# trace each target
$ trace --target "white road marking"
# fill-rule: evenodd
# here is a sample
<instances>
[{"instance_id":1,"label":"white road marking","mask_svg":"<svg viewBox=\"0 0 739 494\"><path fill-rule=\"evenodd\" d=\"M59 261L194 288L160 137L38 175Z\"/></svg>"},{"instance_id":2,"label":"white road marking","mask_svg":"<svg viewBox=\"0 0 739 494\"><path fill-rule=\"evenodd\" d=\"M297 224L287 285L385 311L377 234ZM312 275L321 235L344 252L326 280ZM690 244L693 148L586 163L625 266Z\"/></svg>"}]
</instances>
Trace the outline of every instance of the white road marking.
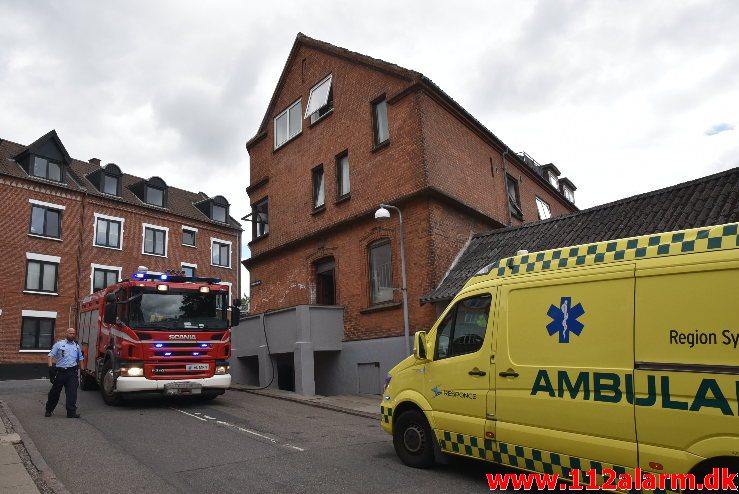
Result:
<instances>
[{"instance_id":1,"label":"white road marking","mask_svg":"<svg viewBox=\"0 0 739 494\"><path fill-rule=\"evenodd\" d=\"M244 432L263 438L272 442L273 443L277 444L277 440L268 436L258 433L254 431L236 426L234 427L240 431Z\"/></svg>"},{"instance_id":2,"label":"white road marking","mask_svg":"<svg viewBox=\"0 0 739 494\"><path fill-rule=\"evenodd\" d=\"M295 446L289 444L285 444L284 447L290 448L294 449L298 451L305 451L305 449Z\"/></svg>"},{"instance_id":3,"label":"white road marking","mask_svg":"<svg viewBox=\"0 0 739 494\"><path fill-rule=\"evenodd\" d=\"M191 414L182 410L170 407L172 409L179 412L197 419L202 421L206 421L206 419L196 416L198 415Z\"/></svg>"},{"instance_id":4,"label":"white road marking","mask_svg":"<svg viewBox=\"0 0 739 494\"><path fill-rule=\"evenodd\" d=\"M203 418L204 417L207 419L211 420L215 420L217 418L213 417L203 414Z\"/></svg>"}]
</instances>

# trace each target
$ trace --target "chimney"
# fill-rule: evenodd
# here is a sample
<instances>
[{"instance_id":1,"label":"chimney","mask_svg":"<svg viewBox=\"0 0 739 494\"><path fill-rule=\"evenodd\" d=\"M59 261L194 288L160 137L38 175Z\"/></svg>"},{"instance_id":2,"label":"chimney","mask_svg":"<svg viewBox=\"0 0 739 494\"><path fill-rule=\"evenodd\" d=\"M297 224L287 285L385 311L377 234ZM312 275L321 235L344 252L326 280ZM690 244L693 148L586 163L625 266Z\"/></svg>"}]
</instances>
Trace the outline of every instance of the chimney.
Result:
<instances>
[{"instance_id":1,"label":"chimney","mask_svg":"<svg viewBox=\"0 0 739 494\"><path fill-rule=\"evenodd\" d=\"M92 158L88 160L89 163L94 165L99 166L101 165L101 160L97 158Z\"/></svg>"}]
</instances>

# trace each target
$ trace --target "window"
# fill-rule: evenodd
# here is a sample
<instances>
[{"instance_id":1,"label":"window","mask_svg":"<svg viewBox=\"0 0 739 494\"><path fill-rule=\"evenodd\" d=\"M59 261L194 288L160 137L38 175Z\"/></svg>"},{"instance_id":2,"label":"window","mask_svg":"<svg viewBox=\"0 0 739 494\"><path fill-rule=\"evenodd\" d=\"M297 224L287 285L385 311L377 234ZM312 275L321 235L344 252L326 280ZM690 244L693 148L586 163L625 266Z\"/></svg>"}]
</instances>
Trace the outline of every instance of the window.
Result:
<instances>
[{"instance_id":1,"label":"window","mask_svg":"<svg viewBox=\"0 0 739 494\"><path fill-rule=\"evenodd\" d=\"M219 222L226 223L226 207L221 206L213 204L212 207L212 219Z\"/></svg>"},{"instance_id":2,"label":"window","mask_svg":"<svg viewBox=\"0 0 739 494\"><path fill-rule=\"evenodd\" d=\"M387 112L387 103L384 98L372 104L373 106L374 137L374 145L377 146L381 145L389 139L389 132Z\"/></svg>"},{"instance_id":3,"label":"window","mask_svg":"<svg viewBox=\"0 0 739 494\"><path fill-rule=\"evenodd\" d=\"M168 229L164 227L160 227L155 225L148 225L144 224L143 227L144 231L143 252L145 254L161 256L167 257L167 237Z\"/></svg>"},{"instance_id":4,"label":"window","mask_svg":"<svg viewBox=\"0 0 739 494\"><path fill-rule=\"evenodd\" d=\"M215 266L226 267L230 268L230 252L231 242L217 239L211 239L211 247L212 253L211 264Z\"/></svg>"},{"instance_id":5,"label":"window","mask_svg":"<svg viewBox=\"0 0 739 494\"><path fill-rule=\"evenodd\" d=\"M333 107L332 82L332 76L330 75L311 89L305 114L305 118L310 118L310 123L313 124L323 116L331 111Z\"/></svg>"},{"instance_id":6,"label":"window","mask_svg":"<svg viewBox=\"0 0 739 494\"><path fill-rule=\"evenodd\" d=\"M274 121L275 131L275 149L281 146L301 132L302 128L301 109L302 109L301 100L298 100L287 109L277 116Z\"/></svg>"},{"instance_id":7,"label":"window","mask_svg":"<svg viewBox=\"0 0 739 494\"><path fill-rule=\"evenodd\" d=\"M195 247L196 243L196 235L197 229L187 228L183 227L182 232L182 244L188 246Z\"/></svg>"},{"instance_id":8,"label":"window","mask_svg":"<svg viewBox=\"0 0 739 494\"><path fill-rule=\"evenodd\" d=\"M121 268L116 267L92 265L92 292L96 292L105 288L118 282L120 278Z\"/></svg>"},{"instance_id":9,"label":"window","mask_svg":"<svg viewBox=\"0 0 739 494\"><path fill-rule=\"evenodd\" d=\"M253 238L258 238L269 233L268 203L268 198L266 198L252 206L252 228Z\"/></svg>"},{"instance_id":10,"label":"window","mask_svg":"<svg viewBox=\"0 0 739 494\"><path fill-rule=\"evenodd\" d=\"M437 334L436 355L436 360L475 352L480 349L485 338L490 307L492 298L490 294L485 294L461 300L449 311L438 328Z\"/></svg>"},{"instance_id":11,"label":"window","mask_svg":"<svg viewBox=\"0 0 739 494\"><path fill-rule=\"evenodd\" d=\"M536 197L536 202L539 218L541 220L547 219L551 217L550 206L544 201L538 197Z\"/></svg>"},{"instance_id":12,"label":"window","mask_svg":"<svg viewBox=\"0 0 739 494\"><path fill-rule=\"evenodd\" d=\"M385 240L376 243L370 246L369 252L371 295L371 303L376 304L393 300L392 276L391 253L391 246L389 241Z\"/></svg>"},{"instance_id":13,"label":"window","mask_svg":"<svg viewBox=\"0 0 739 494\"><path fill-rule=\"evenodd\" d=\"M118 188L119 178L116 176L104 174L103 179L103 188L102 192L112 195L118 195Z\"/></svg>"},{"instance_id":14,"label":"window","mask_svg":"<svg viewBox=\"0 0 739 494\"><path fill-rule=\"evenodd\" d=\"M95 214L95 220L94 245L100 247L105 247L117 249L121 249L122 245L121 239L123 220L122 218L109 217L97 214Z\"/></svg>"},{"instance_id":15,"label":"window","mask_svg":"<svg viewBox=\"0 0 739 494\"><path fill-rule=\"evenodd\" d=\"M27 259L27 269L25 290L34 292L57 293L57 282L58 262L36 259ZM42 258L47 256L38 256Z\"/></svg>"},{"instance_id":16,"label":"window","mask_svg":"<svg viewBox=\"0 0 739 494\"><path fill-rule=\"evenodd\" d=\"M323 165L317 167L312 170L313 199L313 208L316 209L323 207L325 204L325 197L324 176Z\"/></svg>"},{"instance_id":17,"label":"window","mask_svg":"<svg viewBox=\"0 0 739 494\"><path fill-rule=\"evenodd\" d=\"M569 188L565 186L562 186L562 191L564 195L567 200L574 204L574 192Z\"/></svg>"},{"instance_id":18,"label":"window","mask_svg":"<svg viewBox=\"0 0 739 494\"><path fill-rule=\"evenodd\" d=\"M161 207L164 207L164 191L161 189L147 185L145 191L145 202L149 204Z\"/></svg>"},{"instance_id":19,"label":"window","mask_svg":"<svg viewBox=\"0 0 739 494\"><path fill-rule=\"evenodd\" d=\"M344 153L336 158L337 174L337 196L340 198L347 196L350 192L349 160L348 153Z\"/></svg>"},{"instance_id":20,"label":"window","mask_svg":"<svg viewBox=\"0 0 739 494\"><path fill-rule=\"evenodd\" d=\"M195 277L196 275L197 264L192 264L184 263L185 262L181 263L181 269L186 277Z\"/></svg>"},{"instance_id":21,"label":"window","mask_svg":"<svg viewBox=\"0 0 739 494\"><path fill-rule=\"evenodd\" d=\"M520 199L518 185L518 181L514 178L509 175L506 175L506 187L508 196L509 208L511 215L516 217L522 220L523 214L520 205Z\"/></svg>"},{"instance_id":22,"label":"window","mask_svg":"<svg viewBox=\"0 0 739 494\"><path fill-rule=\"evenodd\" d=\"M21 343L20 348L23 350L47 350L51 349L54 337L55 322L55 318L35 317L29 317L23 316L22 320Z\"/></svg>"},{"instance_id":23,"label":"window","mask_svg":"<svg viewBox=\"0 0 739 494\"><path fill-rule=\"evenodd\" d=\"M33 204L31 211L31 220L29 233L31 234L55 238L60 238L60 232L61 212L59 209L53 208L49 205Z\"/></svg>"},{"instance_id":24,"label":"window","mask_svg":"<svg viewBox=\"0 0 739 494\"><path fill-rule=\"evenodd\" d=\"M549 171L548 173L547 171L548 177L548 179L550 183L555 189L559 189L559 182L557 177L555 173L551 171Z\"/></svg>"},{"instance_id":25,"label":"window","mask_svg":"<svg viewBox=\"0 0 739 494\"><path fill-rule=\"evenodd\" d=\"M58 182L62 182L61 164L38 156L34 156L32 165L31 166L31 174L34 176Z\"/></svg>"}]
</instances>

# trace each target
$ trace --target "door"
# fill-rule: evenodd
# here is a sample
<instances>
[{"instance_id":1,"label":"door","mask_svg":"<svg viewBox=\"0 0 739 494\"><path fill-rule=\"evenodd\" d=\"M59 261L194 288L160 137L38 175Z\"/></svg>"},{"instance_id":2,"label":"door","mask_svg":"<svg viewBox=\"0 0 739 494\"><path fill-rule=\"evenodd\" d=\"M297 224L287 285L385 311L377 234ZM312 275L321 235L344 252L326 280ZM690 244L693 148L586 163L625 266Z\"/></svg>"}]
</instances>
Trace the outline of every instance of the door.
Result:
<instances>
[{"instance_id":1,"label":"door","mask_svg":"<svg viewBox=\"0 0 739 494\"><path fill-rule=\"evenodd\" d=\"M426 365L424 394L431 406L435 426L439 431L469 435L479 438L483 438L487 398L490 380L489 372L492 341L489 319L492 295L488 290L470 294L450 307L431 336L434 340L432 362Z\"/></svg>"},{"instance_id":2,"label":"door","mask_svg":"<svg viewBox=\"0 0 739 494\"><path fill-rule=\"evenodd\" d=\"M315 267L316 273L316 303L320 305L336 305L335 286L335 260L332 258L326 260L316 263Z\"/></svg>"},{"instance_id":3,"label":"door","mask_svg":"<svg viewBox=\"0 0 739 494\"><path fill-rule=\"evenodd\" d=\"M372 362L368 363L357 363L358 373L358 390L359 394L371 394L378 395L382 392L381 388L380 367L379 362Z\"/></svg>"},{"instance_id":4,"label":"door","mask_svg":"<svg viewBox=\"0 0 739 494\"><path fill-rule=\"evenodd\" d=\"M633 332L634 303L634 265L622 265L568 270L517 280L513 278L500 289L496 391L496 434L499 446L506 463L550 473L568 474L570 466L586 470L601 467L633 468L637 465L633 399L623 391L633 382L634 343Z\"/></svg>"}]
</instances>

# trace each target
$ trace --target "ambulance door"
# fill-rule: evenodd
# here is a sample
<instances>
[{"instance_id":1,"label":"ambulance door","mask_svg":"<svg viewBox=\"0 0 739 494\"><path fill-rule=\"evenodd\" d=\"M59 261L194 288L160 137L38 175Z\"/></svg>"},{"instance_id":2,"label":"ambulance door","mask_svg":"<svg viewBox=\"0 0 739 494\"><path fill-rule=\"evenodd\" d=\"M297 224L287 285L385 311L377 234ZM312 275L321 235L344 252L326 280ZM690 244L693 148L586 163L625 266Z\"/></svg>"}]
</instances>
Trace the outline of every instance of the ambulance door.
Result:
<instances>
[{"instance_id":1,"label":"ambulance door","mask_svg":"<svg viewBox=\"0 0 739 494\"><path fill-rule=\"evenodd\" d=\"M739 435L737 394L739 389L739 313L737 306L739 287L739 261L735 250L646 260L639 263L636 274L635 365L636 407L635 412L639 450L640 467L654 472L653 464L661 464L664 472L686 473L704 458L733 455L739 457Z\"/></svg>"},{"instance_id":2,"label":"ambulance door","mask_svg":"<svg viewBox=\"0 0 739 494\"><path fill-rule=\"evenodd\" d=\"M480 290L468 294L454 303L446 312L434 335L432 360L425 368L426 385L423 394L431 405L435 427L438 431L469 435L480 439L483 435L487 396L490 382L489 367L492 342L490 313L493 295L490 291Z\"/></svg>"},{"instance_id":3,"label":"ambulance door","mask_svg":"<svg viewBox=\"0 0 739 494\"><path fill-rule=\"evenodd\" d=\"M532 470L568 475L570 467L586 470L608 466L635 467L637 454L633 406L624 391L626 379L633 378L633 334L634 266L626 263L615 266L574 268L527 276L518 280L513 276L501 286L496 364L496 435L503 462Z\"/></svg>"}]
</instances>

